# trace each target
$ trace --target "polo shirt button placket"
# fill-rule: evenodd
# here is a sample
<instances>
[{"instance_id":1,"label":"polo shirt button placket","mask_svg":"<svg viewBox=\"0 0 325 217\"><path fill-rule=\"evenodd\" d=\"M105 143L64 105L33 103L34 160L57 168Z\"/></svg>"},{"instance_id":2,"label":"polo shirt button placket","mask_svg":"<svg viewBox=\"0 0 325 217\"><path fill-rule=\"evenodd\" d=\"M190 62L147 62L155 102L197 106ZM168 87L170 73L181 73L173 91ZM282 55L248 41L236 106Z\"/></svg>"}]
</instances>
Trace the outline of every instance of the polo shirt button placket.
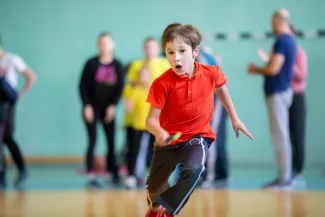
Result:
<instances>
[{"instance_id":1,"label":"polo shirt button placket","mask_svg":"<svg viewBox=\"0 0 325 217\"><path fill-rule=\"evenodd\" d=\"M188 83L188 95L191 99L192 97L192 93L191 88L192 90L191 84L191 80L189 80Z\"/></svg>"}]
</instances>

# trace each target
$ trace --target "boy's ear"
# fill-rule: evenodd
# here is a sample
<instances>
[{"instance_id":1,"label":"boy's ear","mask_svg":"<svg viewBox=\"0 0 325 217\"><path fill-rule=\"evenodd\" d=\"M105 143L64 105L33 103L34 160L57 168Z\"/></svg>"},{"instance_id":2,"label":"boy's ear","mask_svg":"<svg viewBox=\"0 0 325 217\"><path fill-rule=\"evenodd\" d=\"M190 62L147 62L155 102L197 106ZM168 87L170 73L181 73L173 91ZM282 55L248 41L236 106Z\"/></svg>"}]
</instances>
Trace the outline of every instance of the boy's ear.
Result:
<instances>
[{"instance_id":1,"label":"boy's ear","mask_svg":"<svg viewBox=\"0 0 325 217\"><path fill-rule=\"evenodd\" d=\"M200 49L200 48L198 45L193 51L193 57L195 58L199 55Z\"/></svg>"}]
</instances>

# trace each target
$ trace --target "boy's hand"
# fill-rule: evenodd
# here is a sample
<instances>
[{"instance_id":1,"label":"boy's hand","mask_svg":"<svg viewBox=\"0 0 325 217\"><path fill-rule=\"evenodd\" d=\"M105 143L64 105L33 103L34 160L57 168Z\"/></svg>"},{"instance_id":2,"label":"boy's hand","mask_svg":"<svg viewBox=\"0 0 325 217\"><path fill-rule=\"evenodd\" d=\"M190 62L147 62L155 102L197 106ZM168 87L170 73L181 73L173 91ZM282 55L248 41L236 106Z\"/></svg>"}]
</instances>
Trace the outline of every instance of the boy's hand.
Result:
<instances>
[{"instance_id":1,"label":"boy's hand","mask_svg":"<svg viewBox=\"0 0 325 217\"><path fill-rule=\"evenodd\" d=\"M244 124L239 120L236 120L232 122L232 125L234 132L235 130L236 138L240 137L239 136L239 131L241 131L245 134L251 139L253 139L253 137Z\"/></svg>"},{"instance_id":2,"label":"boy's hand","mask_svg":"<svg viewBox=\"0 0 325 217\"><path fill-rule=\"evenodd\" d=\"M170 136L168 132L164 130L162 130L159 134L155 136L157 146L163 146L167 145L165 143L166 139Z\"/></svg>"}]
</instances>

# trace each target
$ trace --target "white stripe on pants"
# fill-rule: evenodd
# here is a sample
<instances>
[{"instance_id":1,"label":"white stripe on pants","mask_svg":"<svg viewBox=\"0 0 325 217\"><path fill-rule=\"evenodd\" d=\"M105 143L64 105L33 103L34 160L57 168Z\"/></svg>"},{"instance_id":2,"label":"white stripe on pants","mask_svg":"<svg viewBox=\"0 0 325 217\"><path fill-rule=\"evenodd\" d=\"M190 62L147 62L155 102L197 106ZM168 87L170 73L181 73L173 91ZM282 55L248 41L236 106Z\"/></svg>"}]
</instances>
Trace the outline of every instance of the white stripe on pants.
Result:
<instances>
[{"instance_id":1,"label":"white stripe on pants","mask_svg":"<svg viewBox=\"0 0 325 217\"><path fill-rule=\"evenodd\" d=\"M281 181L285 182L290 180L292 175L292 151L290 138L289 127L289 109L292 103L292 99L293 95L291 89L286 90L286 91L274 94L266 98L268 109L269 118L271 133L271 137L277 160L278 172L278 177Z\"/></svg>"}]
</instances>

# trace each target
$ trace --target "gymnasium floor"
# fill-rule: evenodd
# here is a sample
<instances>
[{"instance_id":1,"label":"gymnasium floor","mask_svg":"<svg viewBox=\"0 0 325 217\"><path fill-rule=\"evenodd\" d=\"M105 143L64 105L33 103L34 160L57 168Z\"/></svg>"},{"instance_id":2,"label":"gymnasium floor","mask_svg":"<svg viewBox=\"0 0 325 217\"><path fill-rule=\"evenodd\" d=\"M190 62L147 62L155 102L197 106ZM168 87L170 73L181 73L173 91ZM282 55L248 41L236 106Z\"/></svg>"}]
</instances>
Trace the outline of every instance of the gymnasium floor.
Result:
<instances>
[{"instance_id":1,"label":"gymnasium floor","mask_svg":"<svg viewBox=\"0 0 325 217\"><path fill-rule=\"evenodd\" d=\"M34 165L29 167L30 177L26 183L26 191L17 191L10 186L6 192L0 192L0 217L22 217L55 216L110 217L144 217L147 208L144 190L128 191L121 187L115 190L107 183L105 190L85 190L85 177L79 173L83 165L47 165L41 166ZM289 192L265 191L260 190L259 186L273 177L275 169L269 167L259 168L233 167L231 172L232 176L229 190L209 190L197 189L193 194L189 202L179 216L184 217L254 217L325 217L325 174L321 168L307 168L305 176L307 183L306 188ZM9 168L8 181L10 185L15 174L15 168Z\"/></svg>"}]
</instances>

